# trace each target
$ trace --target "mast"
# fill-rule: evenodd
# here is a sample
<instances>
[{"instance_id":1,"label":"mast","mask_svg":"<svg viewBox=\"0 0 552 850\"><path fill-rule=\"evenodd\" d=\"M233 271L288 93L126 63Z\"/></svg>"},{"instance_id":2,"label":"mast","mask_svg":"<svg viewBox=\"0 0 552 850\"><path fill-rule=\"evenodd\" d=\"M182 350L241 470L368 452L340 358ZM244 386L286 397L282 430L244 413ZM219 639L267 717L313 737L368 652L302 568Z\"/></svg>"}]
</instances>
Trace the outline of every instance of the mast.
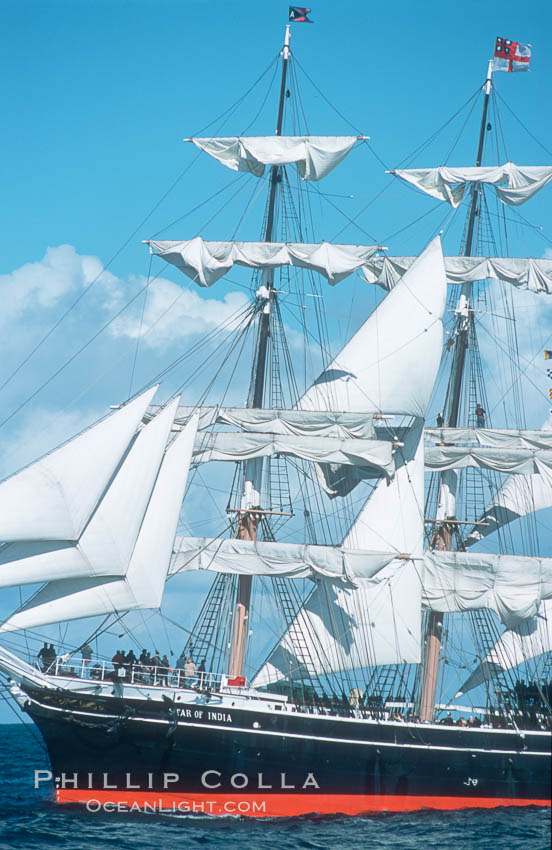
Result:
<instances>
[{"instance_id":1,"label":"mast","mask_svg":"<svg viewBox=\"0 0 552 850\"><path fill-rule=\"evenodd\" d=\"M474 320L470 308L473 287L472 282L463 284L456 312L458 319L458 323L452 369L453 382L446 420L447 427L457 427L465 365L466 354L469 342L470 322ZM439 612L429 612L426 634L422 689L420 701L420 719L424 722L429 722L433 719L443 624L443 614ZM446 508L453 503L454 495L450 487L450 474L442 473L440 483L440 503L445 506L442 526L435 533L434 541L438 550L450 550L452 546L452 533L454 522L454 512L448 515ZM476 167L480 167L482 161L489 101L492 83L493 59L488 62L487 76L484 86L485 91L476 162ZM474 184L468 219L464 256L472 256L472 252L476 218L481 189L480 184Z\"/></svg>"},{"instance_id":2,"label":"mast","mask_svg":"<svg viewBox=\"0 0 552 850\"><path fill-rule=\"evenodd\" d=\"M252 383L253 392L249 407L261 408L263 404L267 353L270 330L270 317L273 294L273 270L269 270L263 277L263 286L261 294L264 303L260 317L255 358L255 371ZM243 675L245 653L247 638L252 582L252 576L240 575L234 612L230 654L229 675L234 677ZM243 511L238 514L237 538L255 541L261 513L251 509L259 507L262 472L262 458L245 463L246 468L244 495L242 502ZM281 166L271 166L270 183L266 226L263 241L272 242L274 228L277 192L281 177ZM275 135L280 136L282 132L290 38L290 24L286 26L284 45L282 51L282 66L279 102Z\"/></svg>"}]
</instances>

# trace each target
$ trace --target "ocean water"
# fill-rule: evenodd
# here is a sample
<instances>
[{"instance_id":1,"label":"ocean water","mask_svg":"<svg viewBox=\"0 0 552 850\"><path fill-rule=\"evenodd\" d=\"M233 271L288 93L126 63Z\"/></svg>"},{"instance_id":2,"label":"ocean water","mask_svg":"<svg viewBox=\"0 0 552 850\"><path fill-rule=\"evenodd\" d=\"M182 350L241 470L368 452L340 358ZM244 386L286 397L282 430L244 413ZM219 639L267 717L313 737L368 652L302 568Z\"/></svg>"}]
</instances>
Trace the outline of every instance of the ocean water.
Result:
<instances>
[{"instance_id":1,"label":"ocean water","mask_svg":"<svg viewBox=\"0 0 552 850\"><path fill-rule=\"evenodd\" d=\"M54 805L49 791L33 789L34 770L48 767L47 757L33 726L0 725L0 850L46 850L53 848L60 850L181 850L299 850L428 850L549 850L551 843L550 810L535 808L520 809L506 808L488 811L467 810L449 813L424 811L411 814L393 814L360 818L348 818L343 816L252 820L248 818L210 818L204 815L94 814Z\"/></svg>"}]
</instances>

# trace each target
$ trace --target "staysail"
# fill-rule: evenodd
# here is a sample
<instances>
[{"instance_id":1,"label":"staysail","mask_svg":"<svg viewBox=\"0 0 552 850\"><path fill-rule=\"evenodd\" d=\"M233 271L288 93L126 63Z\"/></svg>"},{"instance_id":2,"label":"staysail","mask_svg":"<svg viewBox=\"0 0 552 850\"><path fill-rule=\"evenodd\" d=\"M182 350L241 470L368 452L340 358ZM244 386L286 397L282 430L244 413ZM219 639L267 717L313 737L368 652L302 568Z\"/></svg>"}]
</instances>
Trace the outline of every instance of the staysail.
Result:
<instances>
[{"instance_id":1,"label":"staysail","mask_svg":"<svg viewBox=\"0 0 552 850\"><path fill-rule=\"evenodd\" d=\"M541 603L537 616L512 628L505 631L484 659L474 670L461 686L456 696L460 696L487 681L502 672L509 670L535 658L542 654L552 652L552 600L546 600Z\"/></svg>"},{"instance_id":2,"label":"staysail","mask_svg":"<svg viewBox=\"0 0 552 850\"><path fill-rule=\"evenodd\" d=\"M166 451L131 555L123 578L115 576L107 577L64 579L50 582L17 612L4 622L0 630L5 632L98 615L144 608L155 608L160 605L168 570L190 463L197 425L196 416L174 440Z\"/></svg>"},{"instance_id":3,"label":"staysail","mask_svg":"<svg viewBox=\"0 0 552 850\"><path fill-rule=\"evenodd\" d=\"M91 427L75 438L0 483L0 540L5 542L28 540L77 540L122 458L157 389L154 387Z\"/></svg>"},{"instance_id":4,"label":"staysail","mask_svg":"<svg viewBox=\"0 0 552 850\"><path fill-rule=\"evenodd\" d=\"M420 564L423 548L423 453L422 424L420 420L417 429L412 427L401 451L401 460L392 483L379 482L344 541L343 551L395 552L395 557L371 579L349 574L357 586L350 589L319 582L273 652L255 678L254 683L259 686L282 679L303 668L310 670L312 675L319 675L328 670L361 669L372 665L418 662L420 658L421 602ZM293 640L298 631L313 636L313 652L306 654Z\"/></svg>"},{"instance_id":5,"label":"staysail","mask_svg":"<svg viewBox=\"0 0 552 850\"><path fill-rule=\"evenodd\" d=\"M433 240L400 281L298 402L298 408L306 410L336 409L340 410L393 413L424 417L439 366L442 342L442 318L446 295L446 286L440 238ZM408 368L415 363L416 369Z\"/></svg>"},{"instance_id":6,"label":"staysail","mask_svg":"<svg viewBox=\"0 0 552 850\"><path fill-rule=\"evenodd\" d=\"M177 406L175 401L162 410L138 435L83 532L75 543L64 541L22 541L9 544L0 549L0 587L70 578L90 578L100 575L124 575L138 535L159 469Z\"/></svg>"},{"instance_id":7,"label":"staysail","mask_svg":"<svg viewBox=\"0 0 552 850\"><path fill-rule=\"evenodd\" d=\"M541 510L552 507L552 470L547 466L539 466L536 472L525 476L519 475L513 475L507 479L486 508L479 521L485 525L475 526L466 539L464 544L471 546L507 524L520 517ZM536 432L533 440L536 445L546 445L548 440L552 440L552 413L543 424L542 429Z\"/></svg>"},{"instance_id":8,"label":"staysail","mask_svg":"<svg viewBox=\"0 0 552 850\"><path fill-rule=\"evenodd\" d=\"M414 410L421 414L406 434L403 445L397 453L395 476L391 482L379 481L343 543L343 548L407 554L406 559L396 557L378 573L377 580L359 579L355 588L348 589L319 582L255 678L254 684L259 686L280 680L304 668L317 675L332 670L361 669L373 665L420 661L421 585L416 560L423 555L424 476L423 416L441 356L442 324L446 287L439 239L433 241L395 290L388 295L337 358L305 395L299 405L303 409L336 406L340 409L373 410L375 397L378 409L412 414ZM308 654L297 646L293 636L299 632L313 636L315 650ZM424 352L417 349L419 338L426 345ZM373 375L380 360L380 370L375 379ZM351 380L343 381L345 371Z\"/></svg>"}]
</instances>

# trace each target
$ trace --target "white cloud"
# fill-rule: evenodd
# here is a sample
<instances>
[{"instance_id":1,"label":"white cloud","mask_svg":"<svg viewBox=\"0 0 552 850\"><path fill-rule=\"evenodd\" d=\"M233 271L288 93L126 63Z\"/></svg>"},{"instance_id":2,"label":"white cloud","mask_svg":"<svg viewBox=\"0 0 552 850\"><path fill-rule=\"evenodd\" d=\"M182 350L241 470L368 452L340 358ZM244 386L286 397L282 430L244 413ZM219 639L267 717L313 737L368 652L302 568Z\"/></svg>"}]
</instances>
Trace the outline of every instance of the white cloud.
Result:
<instances>
[{"instance_id":1,"label":"white cloud","mask_svg":"<svg viewBox=\"0 0 552 850\"><path fill-rule=\"evenodd\" d=\"M0 275L0 296L2 300L2 310L0 314L0 322L5 324L39 308L43 310L53 307L63 297L88 285L102 273L102 262L95 256L78 255L74 247L67 244L48 248L42 260L24 265L8 274ZM111 276L104 272L105 284Z\"/></svg>"},{"instance_id":2,"label":"white cloud","mask_svg":"<svg viewBox=\"0 0 552 850\"><path fill-rule=\"evenodd\" d=\"M122 278L104 270L100 258L90 255L79 255L71 244L48 248L40 261L25 264L11 273L0 276L0 295L3 307L0 322L11 325L19 320L26 332L30 323L39 323L42 331L59 316L60 303L67 308L82 290L95 282L83 305L85 318L79 319L90 328L95 317L102 323L126 304L148 282L145 276L130 274ZM228 293L221 299L214 297L204 298L183 279L182 286L164 278L155 278L149 288L142 322L143 297L139 297L109 327L110 336L134 339L142 332L144 344L150 348L165 349L175 342L208 331L245 307L248 302L246 294L235 292ZM52 311L51 319L47 311Z\"/></svg>"},{"instance_id":3,"label":"white cloud","mask_svg":"<svg viewBox=\"0 0 552 850\"><path fill-rule=\"evenodd\" d=\"M202 334L225 322L230 322L227 326L228 330L235 328L238 323L231 318L246 307L248 300L244 294L235 292L228 293L221 300L214 298L204 299L196 291L181 287L168 279L158 278L150 284L147 292L146 303L142 322L143 297L139 298L132 306L110 325L110 333L114 336L135 339L142 333L144 344L152 348L166 348L175 342L196 334ZM120 309L129 290L121 287L113 295L111 309ZM139 290L146 284L146 278L136 277L132 280Z\"/></svg>"}]
</instances>

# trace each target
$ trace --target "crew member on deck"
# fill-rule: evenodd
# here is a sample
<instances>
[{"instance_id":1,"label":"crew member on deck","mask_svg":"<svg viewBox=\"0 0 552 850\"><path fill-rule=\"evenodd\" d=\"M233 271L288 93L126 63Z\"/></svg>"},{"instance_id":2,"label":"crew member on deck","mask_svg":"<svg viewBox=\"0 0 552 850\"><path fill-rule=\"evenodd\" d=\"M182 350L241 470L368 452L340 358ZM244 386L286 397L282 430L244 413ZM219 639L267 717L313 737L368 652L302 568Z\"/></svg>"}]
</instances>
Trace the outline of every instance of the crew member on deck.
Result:
<instances>
[{"instance_id":1,"label":"crew member on deck","mask_svg":"<svg viewBox=\"0 0 552 850\"><path fill-rule=\"evenodd\" d=\"M192 686L194 682L196 674L196 666L191 656L190 656L186 662L184 668L185 684Z\"/></svg>"}]
</instances>

